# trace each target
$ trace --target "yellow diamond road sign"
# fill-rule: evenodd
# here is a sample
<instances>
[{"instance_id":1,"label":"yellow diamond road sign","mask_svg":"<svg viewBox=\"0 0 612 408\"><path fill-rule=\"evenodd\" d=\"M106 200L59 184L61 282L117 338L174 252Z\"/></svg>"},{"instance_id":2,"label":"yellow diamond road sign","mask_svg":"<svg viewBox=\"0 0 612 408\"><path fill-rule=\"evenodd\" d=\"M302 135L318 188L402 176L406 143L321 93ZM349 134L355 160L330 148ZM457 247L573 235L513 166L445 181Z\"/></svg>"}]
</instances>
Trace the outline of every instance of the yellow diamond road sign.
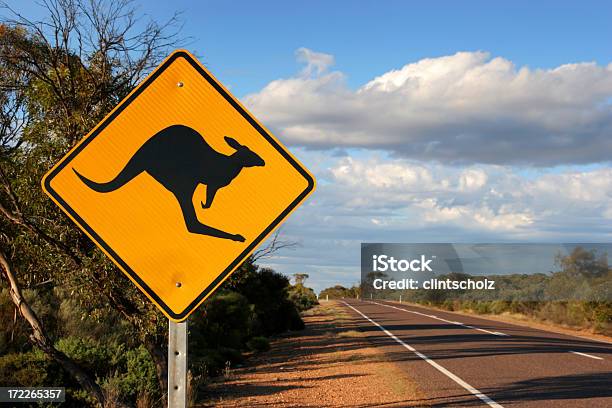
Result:
<instances>
[{"instance_id":1,"label":"yellow diamond road sign","mask_svg":"<svg viewBox=\"0 0 612 408\"><path fill-rule=\"evenodd\" d=\"M219 286L248 255L314 190L314 177L188 52L180 50L173 53L76 146L50 170L43 180L43 189L63 210L171 320L182 321Z\"/></svg>"}]
</instances>

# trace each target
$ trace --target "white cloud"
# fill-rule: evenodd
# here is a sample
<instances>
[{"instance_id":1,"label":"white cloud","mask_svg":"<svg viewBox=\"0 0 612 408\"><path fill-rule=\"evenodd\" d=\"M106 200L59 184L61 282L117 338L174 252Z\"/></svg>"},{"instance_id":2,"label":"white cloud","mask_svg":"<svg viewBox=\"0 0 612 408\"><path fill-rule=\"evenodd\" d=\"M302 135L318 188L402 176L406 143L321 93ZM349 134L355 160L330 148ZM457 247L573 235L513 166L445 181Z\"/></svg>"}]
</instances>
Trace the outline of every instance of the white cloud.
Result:
<instances>
[{"instance_id":1,"label":"white cloud","mask_svg":"<svg viewBox=\"0 0 612 408\"><path fill-rule=\"evenodd\" d=\"M246 104L284 140L294 144L319 148L358 147L387 150L409 158L455 163L525 164L543 166L567 163L591 163L611 160L612 148L612 65L602 66L592 63L567 64L551 69L535 69L515 66L511 61L482 52L461 52L448 56L424 59L380 75L356 90L346 87L344 73L328 70L334 61L333 56L302 48L297 51L298 59L307 65L299 76L271 82L259 92L245 97Z\"/></svg>"},{"instance_id":2,"label":"white cloud","mask_svg":"<svg viewBox=\"0 0 612 408\"><path fill-rule=\"evenodd\" d=\"M342 182L353 185L365 183L377 188L409 188L414 187L419 188L423 185L431 182L431 175L429 171L426 167L418 165L406 166L391 162L381 162L372 160L368 161L356 161L350 157L346 157L341 161L337 167L330 169L336 180Z\"/></svg>"},{"instance_id":3,"label":"white cloud","mask_svg":"<svg viewBox=\"0 0 612 408\"><path fill-rule=\"evenodd\" d=\"M384 241L399 233L409 236L411 241L448 240L453 236L466 240L519 240L530 239L588 241L608 239L612 236L612 228L607 221L612 213L612 168L604 167L585 170L578 167L533 170L497 165L475 165L461 167L389 157L382 152L361 151L349 156L340 157L302 150L300 156L315 160L320 164L315 170L320 186L305 210L303 226L314 234L306 240L315 239L323 231L328 231L329 237L352 236L359 241L367 241L374 231L377 241Z\"/></svg>"},{"instance_id":4,"label":"white cloud","mask_svg":"<svg viewBox=\"0 0 612 408\"><path fill-rule=\"evenodd\" d=\"M295 53L305 68L293 77L274 81L259 92L246 97L247 105L284 141L304 147L293 149L315 174L319 189L284 227L285 238L302 242L302 247L275 260L280 270L287 273L309 271L312 284L319 289L338 283L351 285L359 279L359 247L361 242L484 242L515 241L579 242L609 241L612 237L612 168L608 167L612 153L612 68L592 63L567 64L549 70L515 66L511 61L481 52L461 52L444 57L423 59L379 75L357 89L348 88L344 73L332 70L334 56L302 48Z\"/></svg>"},{"instance_id":5,"label":"white cloud","mask_svg":"<svg viewBox=\"0 0 612 408\"><path fill-rule=\"evenodd\" d=\"M370 211L386 208L394 222L380 217L372 218L371 222L376 225L407 227L408 223L419 224L423 227L439 224L450 225L467 229L481 229L502 232L528 226L533 222L530 208L515 203L514 198L505 191L508 187L513 188L514 180L510 183L510 178L516 178L507 169L497 166L459 168L434 164L426 164L397 159L373 157L362 160L346 157L341 159L330 170L334 192L344 204L348 211ZM493 173L498 179L489 184L488 171ZM400 216L407 213L412 216Z\"/></svg>"},{"instance_id":6,"label":"white cloud","mask_svg":"<svg viewBox=\"0 0 612 408\"><path fill-rule=\"evenodd\" d=\"M301 73L306 76L316 75L320 75L326 71L330 67L334 65L334 59L333 55L313 51L307 48L302 47L297 50L296 53L297 60L305 64L305 67Z\"/></svg>"},{"instance_id":7,"label":"white cloud","mask_svg":"<svg viewBox=\"0 0 612 408\"><path fill-rule=\"evenodd\" d=\"M360 242L609 242L612 237L612 168L604 167L581 168L577 166L560 169L529 169L495 165L473 165L460 167L393 157L381 151L351 150L345 156L335 156L333 152L315 151L298 148L293 151L314 172L318 182L317 191L288 221L283 228L284 239L300 241L301 247L284 253L282 258L272 260L283 273L308 272L310 276L309 284L319 289L339 283L349 285L359 281Z\"/></svg>"},{"instance_id":8,"label":"white cloud","mask_svg":"<svg viewBox=\"0 0 612 408\"><path fill-rule=\"evenodd\" d=\"M462 171L459 177L459 189L462 191L474 191L478 190L483 187L486 183L488 178L485 171L481 169L467 169Z\"/></svg>"}]
</instances>

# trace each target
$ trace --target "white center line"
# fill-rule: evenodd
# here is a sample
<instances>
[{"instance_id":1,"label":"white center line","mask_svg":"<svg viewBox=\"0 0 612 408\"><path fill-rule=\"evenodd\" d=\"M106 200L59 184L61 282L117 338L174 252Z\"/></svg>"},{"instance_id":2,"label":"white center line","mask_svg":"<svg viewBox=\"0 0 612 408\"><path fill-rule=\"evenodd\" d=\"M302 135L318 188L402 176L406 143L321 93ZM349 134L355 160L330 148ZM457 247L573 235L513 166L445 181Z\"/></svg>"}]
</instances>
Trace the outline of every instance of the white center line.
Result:
<instances>
[{"instance_id":1,"label":"white center line","mask_svg":"<svg viewBox=\"0 0 612 408\"><path fill-rule=\"evenodd\" d=\"M588 354L575 351L569 351L569 352L574 354L579 355L590 358L598 360L603 360L603 358L596 356Z\"/></svg>"},{"instance_id":2,"label":"white center line","mask_svg":"<svg viewBox=\"0 0 612 408\"><path fill-rule=\"evenodd\" d=\"M496 331L491 331L473 326L469 325L456 321L452 321L441 318L436 316L423 313L415 311L408 310L394 306L376 302L370 301L372 303L383 306L396 309L402 311L419 315L431 318L445 322L451 324L459 325L467 328L479 331L498 336L511 336L508 334Z\"/></svg>"},{"instance_id":3,"label":"white center line","mask_svg":"<svg viewBox=\"0 0 612 408\"><path fill-rule=\"evenodd\" d=\"M412 352L458 384L491 407L496 408L503 408L503 406L493 400L489 397L472 386L456 375L418 351L411 346L407 344L385 328L348 303L342 302L347 306L359 314L368 321L376 326L394 340L405 348Z\"/></svg>"}]
</instances>

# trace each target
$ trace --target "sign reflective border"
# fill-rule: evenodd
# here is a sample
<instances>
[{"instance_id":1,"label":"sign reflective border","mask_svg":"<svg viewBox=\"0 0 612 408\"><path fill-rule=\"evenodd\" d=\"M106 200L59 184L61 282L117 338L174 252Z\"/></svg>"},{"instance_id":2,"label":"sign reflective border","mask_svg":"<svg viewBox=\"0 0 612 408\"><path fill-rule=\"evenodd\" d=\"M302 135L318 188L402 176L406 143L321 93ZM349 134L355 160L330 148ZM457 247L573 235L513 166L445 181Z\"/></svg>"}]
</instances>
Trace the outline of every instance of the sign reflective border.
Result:
<instances>
[{"instance_id":1,"label":"sign reflective border","mask_svg":"<svg viewBox=\"0 0 612 408\"><path fill-rule=\"evenodd\" d=\"M110 114L49 171L43 179L43 189L53 200L171 320L182 321L219 286L270 233L314 190L315 180L305 167L283 146L187 51L179 50L172 54L119 104Z\"/></svg>"}]
</instances>

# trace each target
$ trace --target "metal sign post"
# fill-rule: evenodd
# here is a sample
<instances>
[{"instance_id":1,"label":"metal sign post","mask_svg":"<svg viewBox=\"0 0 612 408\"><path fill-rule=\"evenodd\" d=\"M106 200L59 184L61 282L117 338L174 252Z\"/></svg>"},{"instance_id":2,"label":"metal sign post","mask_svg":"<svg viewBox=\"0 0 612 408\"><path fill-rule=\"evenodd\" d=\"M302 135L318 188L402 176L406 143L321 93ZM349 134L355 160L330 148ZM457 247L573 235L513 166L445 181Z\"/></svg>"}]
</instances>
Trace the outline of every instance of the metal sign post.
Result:
<instances>
[{"instance_id":1,"label":"metal sign post","mask_svg":"<svg viewBox=\"0 0 612 408\"><path fill-rule=\"evenodd\" d=\"M168 354L168 408L187 408L187 325L187 321L176 323L169 319Z\"/></svg>"}]
</instances>

